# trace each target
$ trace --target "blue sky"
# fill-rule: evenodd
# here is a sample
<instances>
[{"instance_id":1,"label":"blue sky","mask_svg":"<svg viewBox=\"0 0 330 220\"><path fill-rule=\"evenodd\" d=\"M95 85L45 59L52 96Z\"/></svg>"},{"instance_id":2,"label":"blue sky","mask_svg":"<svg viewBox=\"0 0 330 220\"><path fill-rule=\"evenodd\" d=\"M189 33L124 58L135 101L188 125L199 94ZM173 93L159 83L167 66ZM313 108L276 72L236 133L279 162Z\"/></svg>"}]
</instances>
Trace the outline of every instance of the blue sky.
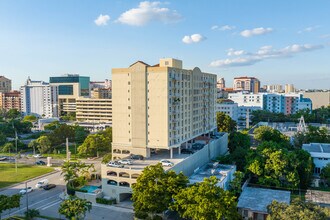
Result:
<instances>
[{"instance_id":1,"label":"blue sky","mask_svg":"<svg viewBox=\"0 0 330 220\"><path fill-rule=\"evenodd\" d=\"M31 79L48 81L50 76L72 73L91 76L91 80L101 80L111 77L111 68L126 67L138 59L155 65L161 57L174 57L182 60L185 68L199 67L204 71L214 73L225 78L227 87L231 87L233 76L254 76L259 78L262 84L277 84L294 83L297 88L330 88L330 1L325 0L313 1L299 1L225 0L191 1L186 0L174 1L147 2L128 0L124 1L62 0L53 1L35 0L0 0L0 74L12 79L14 88L18 88L30 75Z\"/></svg>"}]
</instances>

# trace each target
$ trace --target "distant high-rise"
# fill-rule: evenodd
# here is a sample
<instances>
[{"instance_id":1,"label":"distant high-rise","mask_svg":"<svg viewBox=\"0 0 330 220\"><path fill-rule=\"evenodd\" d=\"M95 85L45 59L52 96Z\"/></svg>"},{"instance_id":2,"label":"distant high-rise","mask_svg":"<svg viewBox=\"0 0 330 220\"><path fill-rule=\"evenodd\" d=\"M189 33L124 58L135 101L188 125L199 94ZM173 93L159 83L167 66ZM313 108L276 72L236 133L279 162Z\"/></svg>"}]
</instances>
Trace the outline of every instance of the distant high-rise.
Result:
<instances>
[{"instance_id":1,"label":"distant high-rise","mask_svg":"<svg viewBox=\"0 0 330 220\"><path fill-rule=\"evenodd\" d=\"M272 93L282 93L283 91L283 86L279 84L275 84L273 85L267 85L266 87L266 91Z\"/></svg>"},{"instance_id":2,"label":"distant high-rise","mask_svg":"<svg viewBox=\"0 0 330 220\"><path fill-rule=\"evenodd\" d=\"M29 78L24 86L21 86L20 92L21 94L21 111L23 115L35 115L38 117L49 118L54 117L58 117L58 107L57 103L58 93L58 86L52 86L47 83L43 81L33 81Z\"/></svg>"},{"instance_id":3,"label":"distant high-rise","mask_svg":"<svg viewBox=\"0 0 330 220\"><path fill-rule=\"evenodd\" d=\"M75 113L76 111L76 99L79 97L89 97L90 95L90 77L80 76L77 74L69 74L65 75L56 77L50 77L50 85L59 87L58 88L58 98L59 114L60 116L64 115L68 113Z\"/></svg>"},{"instance_id":4,"label":"distant high-rise","mask_svg":"<svg viewBox=\"0 0 330 220\"><path fill-rule=\"evenodd\" d=\"M11 81L11 80L3 76L0 76L0 92L10 92L12 88Z\"/></svg>"},{"instance_id":5,"label":"distant high-rise","mask_svg":"<svg viewBox=\"0 0 330 220\"><path fill-rule=\"evenodd\" d=\"M11 109L16 109L19 111L21 111L21 105L20 92L18 91L12 91L10 92L0 92L0 109L4 109L2 110L8 111Z\"/></svg>"},{"instance_id":6,"label":"distant high-rise","mask_svg":"<svg viewBox=\"0 0 330 220\"><path fill-rule=\"evenodd\" d=\"M285 84L285 93L294 93L295 91L294 85L292 84Z\"/></svg>"},{"instance_id":7,"label":"distant high-rise","mask_svg":"<svg viewBox=\"0 0 330 220\"><path fill-rule=\"evenodd\" d=\"M225 79L223 78L219 78L217 81L217 90L221 90L220 91L224 89L225 87Z\"/></svg>"},{"instance_id":8,"label":"distant high-rise","mask_svg":"<svg viewBox=\"0 0 330 220\"><path fill-rule=\"evenodd\" d=\"M253 77L249 77L245 76L246 77L236 77L234 78L233 89L235 91L247 91L255 93L258 93L260 90L260 82L257 78Z\"/></svg>"}]
</instances>

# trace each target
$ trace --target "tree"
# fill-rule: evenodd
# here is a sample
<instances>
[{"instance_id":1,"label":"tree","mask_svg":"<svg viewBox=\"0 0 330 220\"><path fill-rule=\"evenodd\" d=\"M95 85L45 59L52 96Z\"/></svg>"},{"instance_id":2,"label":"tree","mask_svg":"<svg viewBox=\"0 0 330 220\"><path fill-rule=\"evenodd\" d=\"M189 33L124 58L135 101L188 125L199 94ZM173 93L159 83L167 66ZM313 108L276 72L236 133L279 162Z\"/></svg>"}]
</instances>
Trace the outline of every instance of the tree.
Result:
<instances>
[{"instance_id":1,"label":"tree","mask_svg":"<svg viewBox=\"0 0 330 220\"><path fill-rule=\"evenodd\" d=\"M112 128L108 128L104 131L102 131L96 134L92 134L88 135L81 146L79 146L78 150L79 154L89 156L96 156L98 157L100 152L105 153L111 152L112 132Z\"/></svg>"},{"instance_id":2,"label":"tree","mask_svg":"<svg viewBox=\"0 0 330 220\"><path fill-rule=\"evenodd\" d=\"M58 121L54 121L44 126L44 129L47 130L53 131L54 130L58 127L60 126L60 122Z\"/></svg>"},{"instance_id":3,"label":"tree","mask_svg":"<svg viewBox=\"0 0 330 220\"><path fill-rule=\"evenodd\" d=\"M296 199L292 201L290 205L285 203L281 203L274 200L268 208L269 214L267 217L267 220L282 220L284 219L289 220L293 220L297 219L302 220L325 220L329 219L330 215L330 212L328 208L323 208L318 205L314 204L315 203L301 201L300 199Z\"/></svg>"},{"instance_id":4,"label":"tree","mask_svg":"<svg viewBox=\"0 0 330 220\"><path fill-rule=\"evenodd\" d=\"M40 153L46 153L50 151L51 147L51 143L48 137L46 136L42 136L40 137L36 140L38 149L39 149Z\"/></svg>"},{"instance_id":5,"label":"tree","mask_svg":"<svg viewBox=\"0 0 330 220\"><path fill-rule=\"evenodd\" d=\"M76 143L80 144L84 142L84 141L88 135L89 132L84 127L77 125L75 125L74 128L75 133L75 137L74 138Z\"/></svg>"},{"instance_id":6,"label":"tree","mask_svg":"<svg viewBox=\"0 0 330 220\"><path fill-rule=\"evenodd\" d=\"M20 200L22 196L23 195L17 194L15 194L11 196L1 195L0 196L0 218L1 220L1 215L3 211L8 210L15 208L19 208L20 206Z\"/></svg>"},{"instance_id":7,"label":"tree","mask_svg":"<svg viewBox=\"0 0 330 220\"><path fill-rule=\"evenodd\" d=\"M242 147L240 148L248 149L251 147L250 136L245 132L233 132L229 134L229 138L228 147L230 153L233 153L237 147Z\"/></svg>"},{"instance_id":8,"label":"tree","mask_svg":"<svg viewBox=\"0 0 330 220\"><path fill-rule=\"evenodd\" d=\"M321 172L320 177L328 183L330 183L330 163L329 163L324 167L322 168Z\"/></svg>"},{"instance_id":9,"label":"tree","mask_svg":"<svg viewBox=\"0 0 330 220\"><path fill-rule=\"evenodd\" d=\"M33 148L33 153L35 156L35 149L39 147L39 144L37 140L32 140L28 145L29 148Z\"/></svg>"},{"instance_id":10,"label":"tree","mask_svg":"<svg viewBox=\"0 0 330 220\"><path fill-rule=\"evenodd\" d=\"M23 121L27 121L32 123L37 121L37 117L34 115L26 115L23 119Z\"/></svg>"},{"instance_id":11,"label":"tree","mask_svg":"<svg viewBox=\"0 0 330 220\"><path fill-rule=\"evenodd\" d=\"M94 164L87 164L80 161L76 162L70 162L68 161L62 164L61 171L62 169L61 175L63 175L64 180L67 184L68 188L74 188L80 185L84 185L84 184L90 173L90 171L94 171Z\"/></svg>"},{"instance_id":12,"label":"tree","mask_svg":"<svg viewBox=\"0 0 330 220\"><path fill-rule=\"evenodd\" d=\"M213 176L209 178L205 178L203 182L195 184L186 188L180 190L178 194L173 196L174 202L170 208L178 212L181 218L186 218L196 220L224 219L240 219L236 207L236 197L232 195L232 193L224 190L216 185L218 182L217 177Z\"/></svg>"},{"instance_id":13,"label":"tree","mask_svg":"<svg viewBox=\"0 0 330 220\"><path fill-rule=\"evenodd\" d=\"M218 131L221 132L226 132L230 133L236 131L237 129L237 124L233 119L232 121L231 117L222 112L217 112L216 118Z\"/></svg>"},{"instance_id":14,"label":"tree","mask_svg":"<svg viewBox=\"0 0 330 220\"><path fill-rule=\"evenodd\" d=\"M327 128L322 127L322 128L312 126L308 126L307 132L297 132L294 136L294 143L295 147L300 148L301 148L303 144L310 143L329 143L330 141L330 134L327 129Z\"/></svg>"},{"instance_id":15,"label":"tree","mask_svg":"<svg viewBox=\"0 0 330 220\"><path fill-rule=\"evenodd\" d=\"M288 137L280 132L279 130L271 128L272 127L266 126L260 126L254 130L254 137L257 141L261 142L266 141L272 141L278 143L282 143L286 145L290 144L289 143L289 137Z\"/></svg>"},{"instance_id":16,"label":"tree","mask_svg":"<svg viewBox=\"0 0 330 220\"><path fill-rule=\"evenodd\" d=\"M72 126L65 124L61 124L56 128L55 128L53 132L46 136L50 137L49 138L53 147L58 146L62 144L66 143L66 138L73 142L75 138L75 133L74 126Z\"/></svg>"},{"instance_id":17,"label":"tree","mask_svg":"<svg viewBox=\"0 0 330 220\"><path fill-rule=\"evenodd\" d=\"M156 165L152 165L145 167L142 173L138 178L136 184L132 185L133 192L132 199L135 212L144 213L148 213L152 215L163 212L168 209L168 208L172 202L172 197L178 193L181 189L185 188L188 182L188 178L181 173L177 174L171 170L166 173L160 163Z\"/></svg>"},{"instance_id":18,"label":"tree","mask_svg":"<svg viewBox=\"0 0 330 220\"><path fill-rule=\"evenodd\" d=\"M237 196L241 193L242 189L242 182L244 177L244 173L240 172L241 171L236 171L234 174L234 178L230 183L230 191L236 196Z\"/></svg>"},{"instance_id":19,"label":"tree","mask_svg":"<svg viewBox=\"0 0 330 220\"><path fill-rule=\"evenodd\" d=\"M11 109L6 113L6 117L9 119L15 119L19 117L20 117L21 113L16 109Z\"/></svg>"},{"instance_id":20,"label":"tree","mask_svg":"<svg viewBox=\"0 0 330 220\"><path fill-rule=\"evenodd\" d=\"M14 151L14 144L10 142L6 143L2 148L2 152L6 152L10 153L10 152Z\"/></svg>"},{"instance_id":21,"label":"tree","mask_svg":"<svg viewBox=\"0 0 330 220\"><path fill-rule=\"evenodd\" d=\"M64 215L67 219L74 220L84 219L87 211L88 211L89 213L92 208L92 204L91 202L86 200L87 199L82 199L75 197L69 197L69 199L64 200L60 205L59 210L58 210L60 214Z\"/></svg>"}]
</instances>

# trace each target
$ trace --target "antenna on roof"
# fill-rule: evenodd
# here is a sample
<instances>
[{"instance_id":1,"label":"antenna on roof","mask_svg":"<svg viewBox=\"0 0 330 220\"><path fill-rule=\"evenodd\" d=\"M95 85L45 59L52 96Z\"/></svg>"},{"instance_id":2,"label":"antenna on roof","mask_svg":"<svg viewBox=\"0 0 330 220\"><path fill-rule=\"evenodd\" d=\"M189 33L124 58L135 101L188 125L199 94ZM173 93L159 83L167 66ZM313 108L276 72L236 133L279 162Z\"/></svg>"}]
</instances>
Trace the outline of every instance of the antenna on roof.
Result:
<instances>
[{"instance_id":1,"label":"antenna on roof","mask_svg":"<svg viewBox=\"0 0 330 220\"><path fill-rule=\"evenodd\" d=\"M302 115L299 121L298 127L297 128L297 132L306 132L307 130L306 124L305 123L304 118Z\"/></svg>"}]
</instances>

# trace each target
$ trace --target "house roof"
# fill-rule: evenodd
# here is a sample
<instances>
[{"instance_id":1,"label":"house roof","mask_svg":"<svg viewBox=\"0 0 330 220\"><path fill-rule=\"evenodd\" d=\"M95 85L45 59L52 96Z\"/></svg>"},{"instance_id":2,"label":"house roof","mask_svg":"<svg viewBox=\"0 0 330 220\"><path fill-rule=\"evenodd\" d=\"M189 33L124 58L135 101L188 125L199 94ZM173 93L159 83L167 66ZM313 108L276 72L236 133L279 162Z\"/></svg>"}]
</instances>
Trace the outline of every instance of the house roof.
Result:
<instances>
[{"instance_id":1,"label":"house roof","mask_svg":"<svg viewBox=\"0 0 330 220\"><path fill-rule=\"evenodd\" d=\"M264 213L268 213L267 206L271 204L273 200L290 204L290 191L276 190L260 188L246 187L245 187L239 198L237 207L240 208L248 209L255 212Z\"/></svg>"},{"instance_id":2,"label":"house roof","mask_svg":"<svg viewBox=\"0 0 330 220\"><path fill-rule=\"evenodd\" d=\"M137 63L141 63L147 66L151 66L150 65L142 61L136 61L136 62L130 65L130 67L136 64Z\"/></svg>"},{"instance_id":3,"label":"house roof","mask_svg":"<svg viewBox=\"0 0 330 220\"><path fill-rule=\"evenodd\" d=\"M303 144L302 148L306 151L308 151L310 153L330 153L330 143L312 143L308 144Z\"/></svg>"}]
</instances>

